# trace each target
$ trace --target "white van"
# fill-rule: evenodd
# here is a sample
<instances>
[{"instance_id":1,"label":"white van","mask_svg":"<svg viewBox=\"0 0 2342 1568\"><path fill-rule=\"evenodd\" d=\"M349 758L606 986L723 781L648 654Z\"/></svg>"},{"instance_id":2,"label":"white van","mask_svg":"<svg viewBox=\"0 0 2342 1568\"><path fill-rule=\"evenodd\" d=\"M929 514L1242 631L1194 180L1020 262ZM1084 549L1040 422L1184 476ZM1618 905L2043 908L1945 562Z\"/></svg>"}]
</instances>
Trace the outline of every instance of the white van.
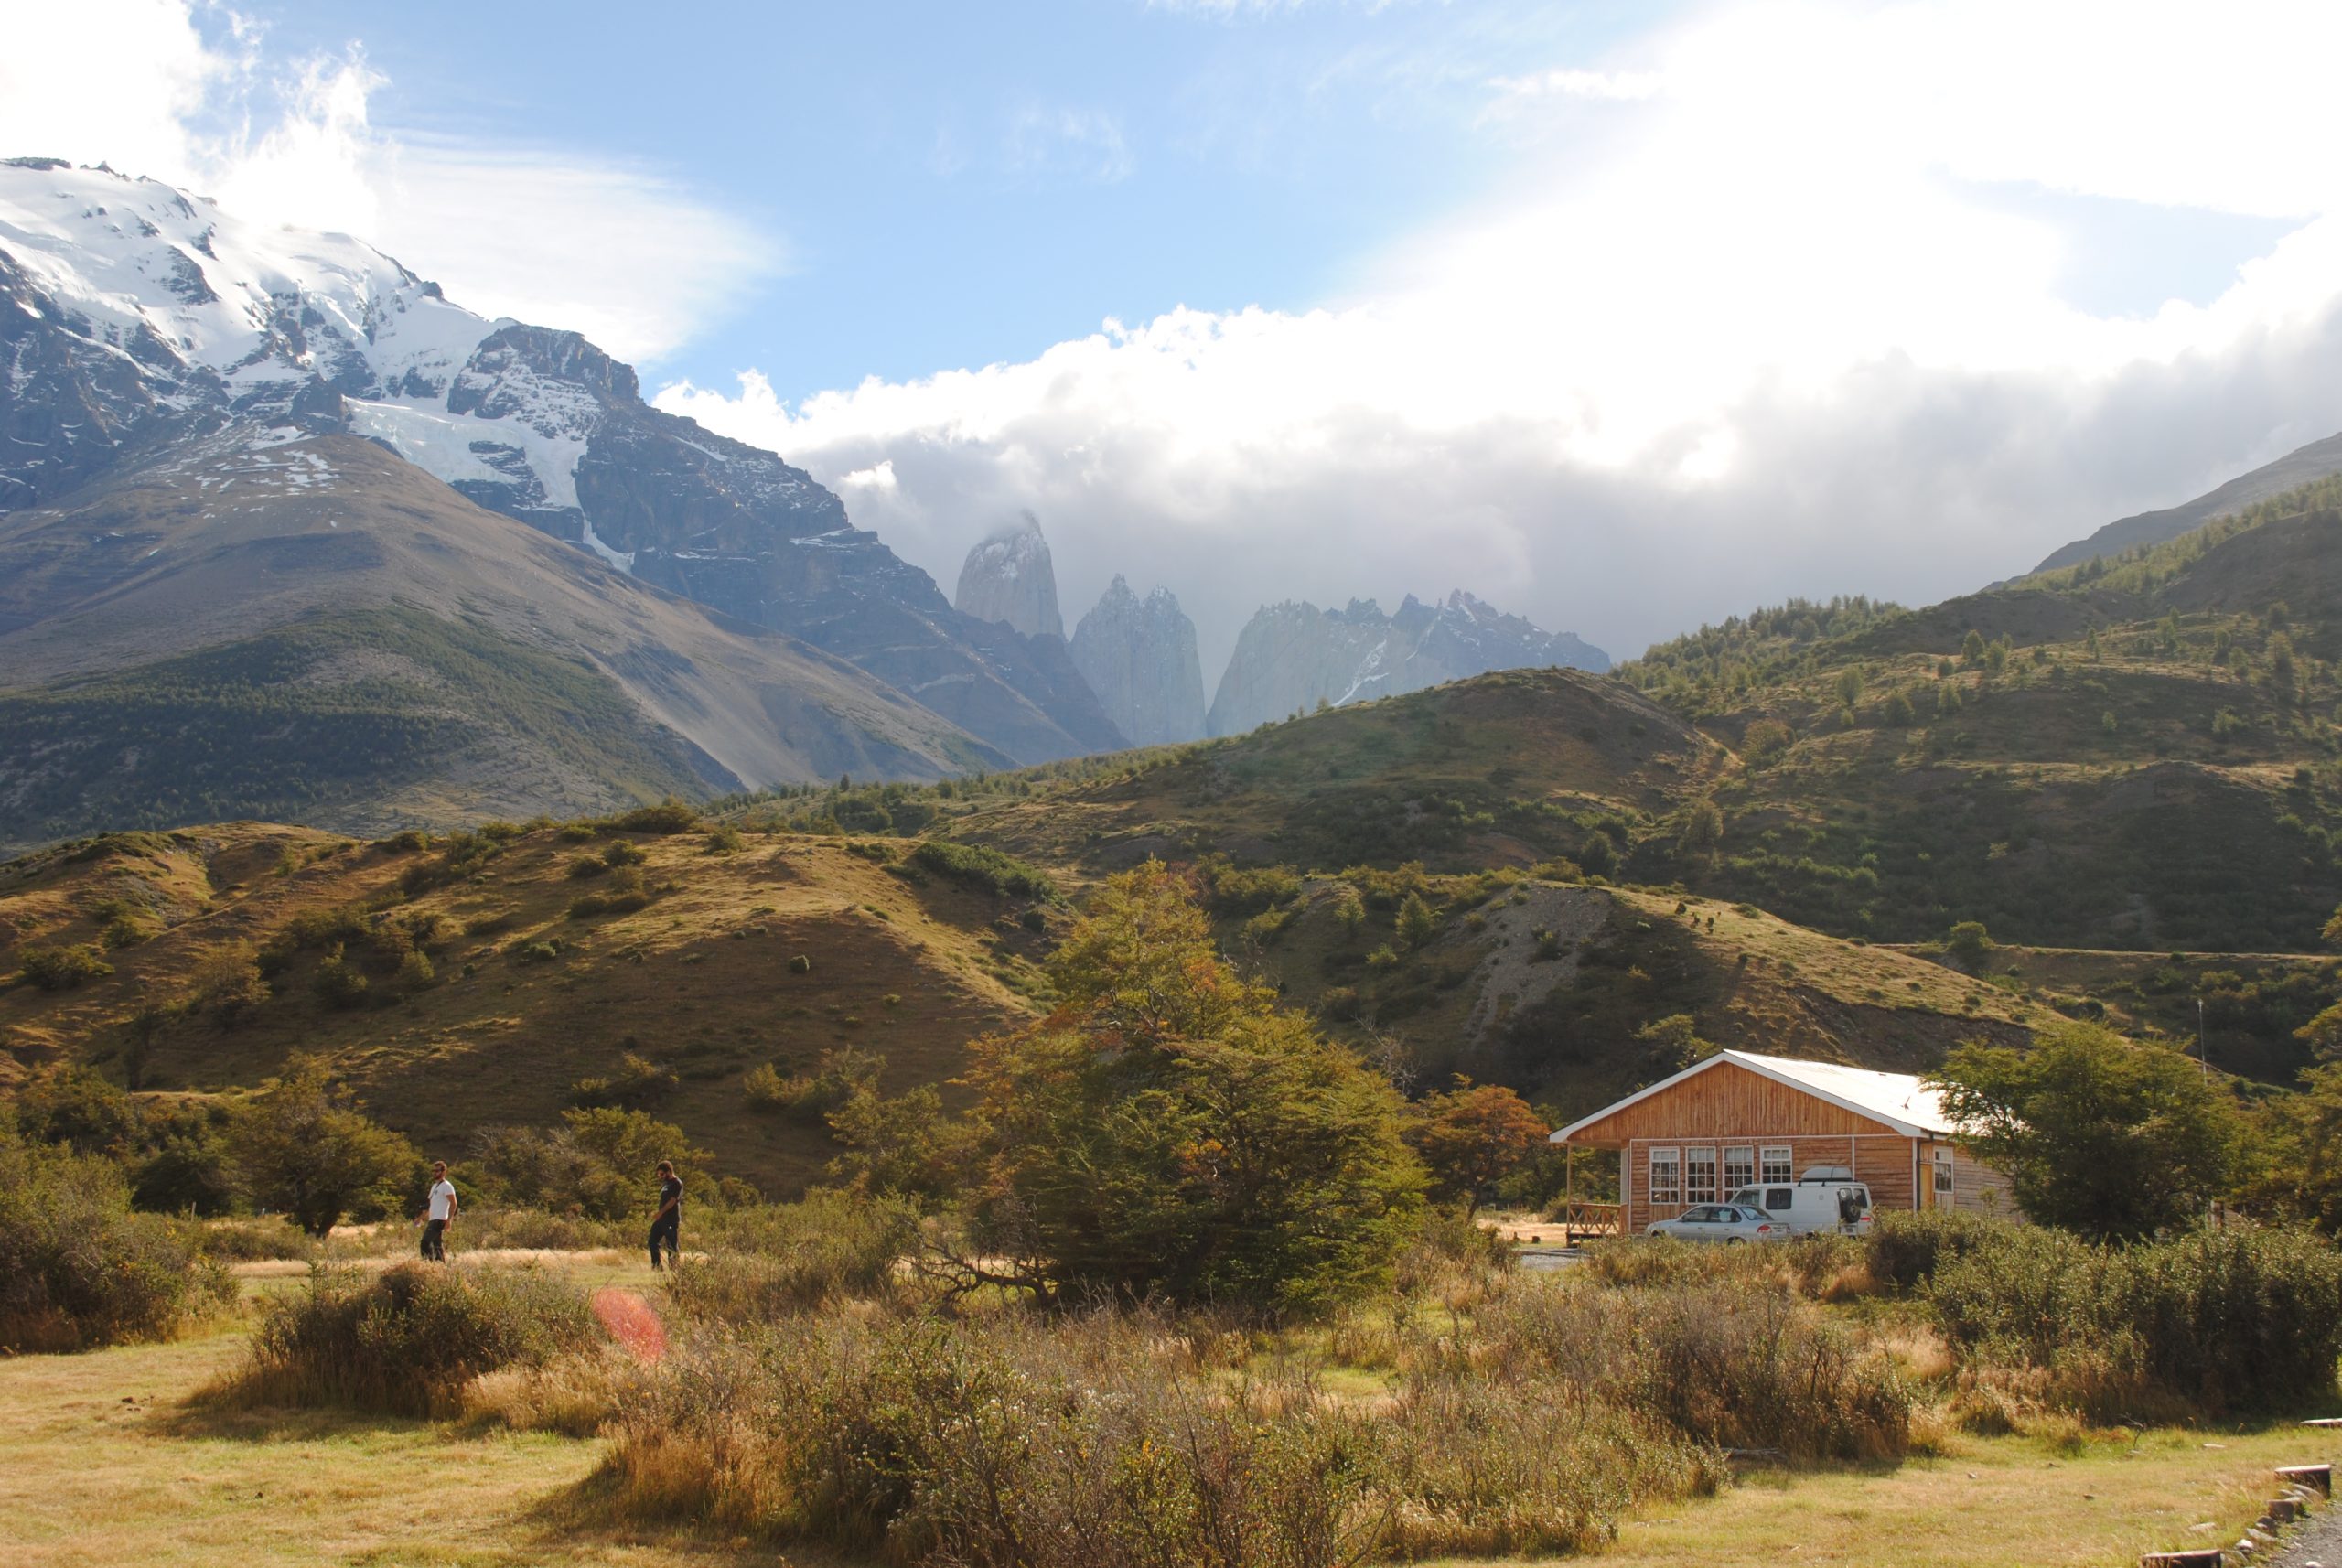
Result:
<instances>
[{"instance_id":1,"label":"white van","mask_svg":"<svg viewBox=\"0 0 2342 1568\"><path fill-rule=\"evenodd\" d=\"M1785 1224L1792 1235L1822 1232L1866 1235L1874 1224L1872 1197L1866 1185L1856 1180L1848 1167L1809 1167L1794 1184L1761 1184L1744 1187L1728 1196L1731 1204L1761 1209L1776 1221Z\"/></svg>"}]
</instances>

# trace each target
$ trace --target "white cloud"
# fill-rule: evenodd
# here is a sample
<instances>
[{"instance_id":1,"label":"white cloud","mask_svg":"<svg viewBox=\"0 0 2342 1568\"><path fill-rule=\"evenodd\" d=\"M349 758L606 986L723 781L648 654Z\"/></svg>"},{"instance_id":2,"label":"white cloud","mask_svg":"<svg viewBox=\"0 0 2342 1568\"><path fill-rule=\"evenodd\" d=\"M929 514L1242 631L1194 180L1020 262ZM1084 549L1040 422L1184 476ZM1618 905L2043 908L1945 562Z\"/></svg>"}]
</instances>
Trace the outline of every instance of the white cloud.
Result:
<instances>
[{"instance_id":1,"label":"white cloud","mask_svg":"<svg viewBox=\"0 0 2342 1568\"><path fill-rule=\"evenodd\" d=\"M1136 166L1117 118L1102 111L1060 106L1026 105L1011 115L1003 145L1003 163L1012 176L1033 181L1064 179L1110 184L1128 177Z\"/></svg>"},{"instance_id":2,"label":"white cloud","mask_svg":"<svg viewBox=\"0 0 2342 1568\"><path fill-rule=\"evenodd\" d=\"M374 124L369 103L384 81L355 45L345 54L287 62L269 57L264 33L238 16L188 0L78 0L74 5L9 4L5 25L10 48L0 53L0 156L59 156L192 186L245 218L357 234L442 283L451 296L476 310L580 330L622 359L658 359L704 329L752 283L784 268L780 242L654 171L573 149L493 145ZM62 60L93 60L90 69L59 69Z\"/></svg>"},{"instance_id":3,"label":"white cloud","mask_svg":"<svg viewBox=\"0 0 2342 1568\"><path fill-rule=\"evenodd\" d=\"M1458 585L1630 654L1653 637L1793 592L1873 591L1924 601L2007 574L2115 514L2176 500L2240 467L2342 426L2342 212L2322 81L2342 40L2342 9L2265 0L2208 12L2177 3L1907 0L1715 6L1597 61L1570 61L1494 86L1523 163L1501 196L1377 257L1348 296L1310 313L1183 311L1052 347L1029 360L824 393L788 408L755 378L735 394L678 386L661 402L835 478L891 461L895 489L851 497L856 515L949 583L962 551L1004 515L1030 507L1049 529L1069 605L1085 605L1114 571L1171 585L1198 618L1209 663L1262 597L1380 596ZM2012 213L1979 188L2008 180L2096 197L2300 220L2218 298L2124 319L2078 310L2060 285L2069 246L2053 216Z\"/></svg>"}]
</instances>

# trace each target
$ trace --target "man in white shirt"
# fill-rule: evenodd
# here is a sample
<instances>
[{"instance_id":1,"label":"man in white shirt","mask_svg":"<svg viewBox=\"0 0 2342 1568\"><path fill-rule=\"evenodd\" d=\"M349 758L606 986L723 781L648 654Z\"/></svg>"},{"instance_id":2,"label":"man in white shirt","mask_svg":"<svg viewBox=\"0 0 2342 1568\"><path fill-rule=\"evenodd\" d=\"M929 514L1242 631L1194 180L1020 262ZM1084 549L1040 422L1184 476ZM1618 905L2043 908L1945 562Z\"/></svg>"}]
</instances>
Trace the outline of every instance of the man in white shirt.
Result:
<instances>
[{"instance_id":1,"label":"man in white shirt","mask_svg":"<svg viewBox=\"0 0 2342 1568\"><path fill-rule=\"evenodd\" d=\"M427 1261L446 1262L445 1233L455 1219L458 1205L455 1189L446 1176L447 1168L445 1161L435 1161L432 1167L433 1184L429 1188L427 1211L421 1245L421 1256Z\"/></svg>"}]
</instances>

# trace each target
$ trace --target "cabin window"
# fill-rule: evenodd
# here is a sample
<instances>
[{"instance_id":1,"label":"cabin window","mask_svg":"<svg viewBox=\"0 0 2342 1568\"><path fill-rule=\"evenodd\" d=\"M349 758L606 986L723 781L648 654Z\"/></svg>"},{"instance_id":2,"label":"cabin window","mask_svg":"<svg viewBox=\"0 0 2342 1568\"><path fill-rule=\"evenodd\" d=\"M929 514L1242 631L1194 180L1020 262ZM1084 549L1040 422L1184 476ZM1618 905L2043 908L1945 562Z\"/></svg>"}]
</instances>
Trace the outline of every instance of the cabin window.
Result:
<instances>
[{"instance_id":1,"label":"cabin window","mask_svg":"<svg viewBox=\"0 0 2342 1568\"><path fill-rule=\"evenodd\" d=\"M1792 1149L1789 1146L1766 1146L1761 1151L1761 1180L1767 1184L1786 1183L1793 1181L1792 1168L1793 1159Z\"/></svg>"},{"instance_id":2,"label":"cabin window","mask_svg":"<svg viewBox=\"0 0 2342 1568\"><path fill-rule=\"evenodd\" d=\"M1653 1205L1677 1205L1682 1202L1681 1176L1681 1151L1674 1148L1653 1148L1649 1155L1649 1202Z\"/></svg>"},{"instance_id":3,"label":"cabin window","mask_svg":"<svg viewBox=\"0 0 2342 1568\"><path fill-rule=\"evenodd\" d=\"M1731 1194L1756 1182L1755 1151L1752 1146L1725 1147L1723 1157L1723 1191Z\"/></svg>"},{"instance_id":4,"label":"cabin window","mask_svg":"<svg viewBox=\"0 0 2342 1568\"><path fill-rule=\"evenodd\" d=\"M1937 1148L1933 1157L1933 1188L1939 1201L1949 1202L1954 1197L1954 1179L1953 1151L1948 1148Z\"/></svg>"},{"instance_id":5,"label":"cabin window","mask_svg":"<svg viewBox=\"0 0 2342 1568\"><path fill-rule=\"evenodd\" d=\"M1687 1201L1693 1203L1713 1202L1717 1201L1717 1154L1714 1148L1698 1148L1686 1151L1686 1177Z\"/></svg>"}]
</instances>

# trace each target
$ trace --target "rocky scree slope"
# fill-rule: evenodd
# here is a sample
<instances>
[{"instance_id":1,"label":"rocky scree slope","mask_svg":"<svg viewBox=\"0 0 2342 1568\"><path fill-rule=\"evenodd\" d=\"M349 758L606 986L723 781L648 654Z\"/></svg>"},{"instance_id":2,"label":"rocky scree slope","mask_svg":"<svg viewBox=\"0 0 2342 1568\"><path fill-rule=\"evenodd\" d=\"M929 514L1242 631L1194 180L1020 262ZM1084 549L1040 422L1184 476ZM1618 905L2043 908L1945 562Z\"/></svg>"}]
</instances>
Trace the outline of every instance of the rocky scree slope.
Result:
<instances>
[{"instance_id":1,"label":"rocky scree slope","mask_svg":"<svg viewBox=\"0 0 2342 1568\"><path fill-rule=\"evenodd\" d=\"M373 438L475 501L586 550L616 570L839 654L1016 759L1031 762L1112 747L1120 739L1059 647L958 614L929 578L850 521L836 497L778 457L649 406L632 372L575 333L477 317L398 263L348 237L251 226L171 186L43 158L0 162L0 510L14 510L66 494L129 453L242 419Z\"/></svg>"}]
</instances>

